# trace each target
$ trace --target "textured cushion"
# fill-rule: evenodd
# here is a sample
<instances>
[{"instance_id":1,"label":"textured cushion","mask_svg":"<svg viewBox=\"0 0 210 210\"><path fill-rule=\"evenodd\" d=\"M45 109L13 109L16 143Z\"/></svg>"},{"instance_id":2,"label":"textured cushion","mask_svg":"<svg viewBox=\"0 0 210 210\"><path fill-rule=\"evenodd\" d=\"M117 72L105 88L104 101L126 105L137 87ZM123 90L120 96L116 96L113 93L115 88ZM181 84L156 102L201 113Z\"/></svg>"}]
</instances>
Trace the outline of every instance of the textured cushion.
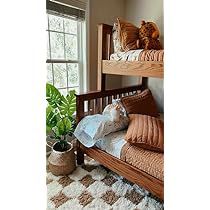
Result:
<instances>
[{"instance_id":1,"label":"textured cushion","mask_svg":"<svg viewBox=\"0 0 210 210\"><path fill-rule=\"evenodd\" d=\"M126 128L127 128L129 121L128 117L122 116L121 115L119 121L112 121L110 117L106 115L96 114L97 115L92 115L84 117L79 123L76 128L74 132L75 137L85 146L87 147L91 147L99 140L105 136L111 133L122 130Z\"/></svg>"},{"instance_id":2,"label":"textured cushion","mask_svg":"<svg viewBox=\"0 0 210 210\"><path fill-rule=\"evenodd\" d=\"M129 114L130 121L128 129L126 135L125 140L131 144L138 146L142 148L155 151L162 152L164 151L164 128L163 123L160 119L146 115L132 114L130 116Z\"/></svg>"},{"instance_id":3,"label":"textured cushion","mask_svg":"<svg viewBox=\"0 0 210 210\"><path fill-rule=\"evenodd\" d=\"M121 155L120 159L137 168L144 171L152 176L153 176L160 180L164 181L164 155L165 154L152 151L151 151L137 147L128 143L126 143L123 147L121 151Z\"/></svg>"},{"instance_id":4,"label":"textured cushion","mask_svg":"<svg viewBox=\"0 0 210 210\"><path fill-rule=\"evenodd\" d=\"M148 115L156 117L160 115L158 115L158 110L155 102L151 92L148 88L140 93L134 95L122 97L121 99L122 103L126 110L127 114L141 114Z\"/></svg>"},{"instance_id":5,"label":"textured cushion","mask_svg":"<svg viewBox=\"0 0 210 210\"><path fill-rule=\"evenodd\" d=\"M118 26L120 37L120 44L123 50L125 51L137 49L139 48L139 28L130 23L129 23L125 21L121 20L118 17L117 22L118 20Z\"/></svg>"}]
</instances>

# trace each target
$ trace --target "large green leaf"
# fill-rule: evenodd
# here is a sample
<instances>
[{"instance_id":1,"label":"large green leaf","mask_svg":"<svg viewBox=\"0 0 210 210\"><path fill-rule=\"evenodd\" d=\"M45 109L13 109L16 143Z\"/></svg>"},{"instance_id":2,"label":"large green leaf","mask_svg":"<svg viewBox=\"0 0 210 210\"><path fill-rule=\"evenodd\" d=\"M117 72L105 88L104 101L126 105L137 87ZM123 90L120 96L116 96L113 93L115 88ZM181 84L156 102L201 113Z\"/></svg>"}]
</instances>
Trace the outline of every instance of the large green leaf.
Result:
<instances>
[{"instance_id":1,"label":"large green leaf","mask_svg":"<svg viewBox=\"0 0 210 210\"><path fill-rule=\"evenodd\" d=\"M55 126L57 122L56 118L56 114L53 112L53 108L50 106L49 105L46 109L46 125L51 128Z\"/></svg>"},{"instance_id":2,"label":"large green leaf","mask_svg":"<svg viewBox=\"0 0 210 210\"><path fill-rule=\"evenodd\" d=\"M76 110L76 103L75 90L71 90L73 91L69 91L68 96L67 94L66 98L63 96L62 95L61 103L59 107L59 109L62 115L67 116L70 118Z\"/></svg>"},{"instance_id":3,"label":"large green leaf","mask_svg":"<svg viewBox=\"0 0 210 210\"><path fill-rule=\"evenodd\" d=\"M51 131L53 127L55 127L57 123L60 119L59 113L55 112L53 108L49 105L46 109L46 130L48 134Z\"/></svg>"},{"instance_id":4,"label":"large green leaf","mask_svg":"<svg viewBox=\"0 0 210 210\"><path fill-rule=\"evenodd\" d=\"M56 127L57 127L56 131L56 135L59 136L65 135L68 134L71 128L71 124L72 125L70 120L66 117L66 118L63 119L58 122L57 123Z\"/></svg>"},{"instance_id":5,"label":"large green leaf","mask_svg":"<svg viewBox=\"0 0 210 210\"><path fill-rule=\"evenodd\" d=\"M58 89L56 88L52 85L48 83L46 85L46 99L48 102L50 106L51 104L52 108L57 108L61 103L61 95Z\"/></svg>"}]
</instances>

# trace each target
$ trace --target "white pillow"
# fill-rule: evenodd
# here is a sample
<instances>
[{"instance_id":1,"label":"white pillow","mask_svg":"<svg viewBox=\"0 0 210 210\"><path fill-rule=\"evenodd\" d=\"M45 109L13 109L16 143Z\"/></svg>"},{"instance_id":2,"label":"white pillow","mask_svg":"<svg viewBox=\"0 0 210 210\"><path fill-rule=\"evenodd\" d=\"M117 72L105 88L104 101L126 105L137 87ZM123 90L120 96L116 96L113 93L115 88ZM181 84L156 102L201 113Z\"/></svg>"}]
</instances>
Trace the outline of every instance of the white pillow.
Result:
<instances>
[{"instance_id":1,"label":"white pillow","mask_svg":"<svg viewBox=\"0 0 210 210\"><path fill-rule=\"evenodd\" d=\"M116 122L111 120L110 116L106 115L95 114L97 115L92 115L84 117L79 123L76 128L74 132L75 137L85 146L87 147L91 147L99 140L105 136L111 133L125 129L128 126L129 120L128 118L124 116L120 116L120 120Z\"/></svg>"}]
</instances>

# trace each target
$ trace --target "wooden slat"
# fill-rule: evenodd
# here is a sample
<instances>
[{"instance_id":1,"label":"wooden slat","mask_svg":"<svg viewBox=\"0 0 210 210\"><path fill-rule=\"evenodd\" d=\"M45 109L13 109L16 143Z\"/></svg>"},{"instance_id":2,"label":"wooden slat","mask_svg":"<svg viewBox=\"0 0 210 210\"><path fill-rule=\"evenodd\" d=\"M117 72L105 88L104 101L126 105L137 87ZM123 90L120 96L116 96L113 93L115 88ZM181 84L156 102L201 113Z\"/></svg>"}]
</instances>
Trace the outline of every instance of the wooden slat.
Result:
<instances>
[{"instance_id":1,"label":"wooden slat","mask_svg":"<svg viewBox=\"0 0 210 210\"><path fill-rule=\"evenodd\" d=\"M81 146L82 151L89 156L99 162L113 171L124 177L130 181L139 185L143 187L151 192L158 197L163 200L163 193L164 195L163 188L163 181L159 180L156 178L152 176L137 168L132 166L121 160L112 156L105 152L97 148L87 148L83 146Z\"/></svg>"},{"instance_id":2,"label":"wooden slat","mask_svg":"<svg viewBox=\"0 0 210 210\"><path fill-rule=\"evenodd\" d=\"M88 104L87 107L88 111L87 109L88 115L92 114L90 112L91 107L90 109L90 100L88 100Z\"/></svg>"},{"instance_id":3,"label":"wooden slat","mask_svg":"<svg viewBox=\"0 0 210 210\"><path fill-rule=\"evenodd\" d=\"M96 105L95 109L96 107L96 111L97 115L99 112L100 114L102 109L101 106L101 100L102 99L98 98L96 100Z\"/></svg>"},{"instance_id":4,"label":"wooden slat","mask_svg":"<svg viewBox=\"0 0 210 210\"><path fill-rule=\"evenodd\" d=\"M102 99L102 110L105 108L106 104L106 98L104 96Z\"/></svg>"},{"instance_id":5,"label":"wooden slat","mask_svg":"<svg viewBox=\"0 0 210 210\"><path fill-rule=\"evenodd\" d=\"M108 104L111 104L112 102L112 96L108 96Z\"/></svg>"},{"instance_id":6,"label":"wooden slat","mask_svg":"<svg viewBox=\"0 0 210 210\"><path fill-rule=\"evenodd\" d=\"M118 61L106 60L102 60L102 73L105 74L124 75L135 76L150 77L163 78L164 76L164 67L163 62L147 61Z\"/></svg>"},{"instance_id":7,"label":"wooden slat","mask_svg":"<svg viewBox=\"0 0 210 210\"><path fill-rule=\"evenodd\" d=\"M92 115L93 113L94 101L92 100L88 100L88 115Z\"/></svg>"},{"instance_id":8,"label":"wooden slat","mask_svg":"<svg viewBox=\"0 0 210 210\"><path fill-rule=\"evenodd\" d=\"M94 103L93 108L93 114L96 114L97 112L97 103L96 99L93 99L93 105Z\"/></svg>"}]
</instances>

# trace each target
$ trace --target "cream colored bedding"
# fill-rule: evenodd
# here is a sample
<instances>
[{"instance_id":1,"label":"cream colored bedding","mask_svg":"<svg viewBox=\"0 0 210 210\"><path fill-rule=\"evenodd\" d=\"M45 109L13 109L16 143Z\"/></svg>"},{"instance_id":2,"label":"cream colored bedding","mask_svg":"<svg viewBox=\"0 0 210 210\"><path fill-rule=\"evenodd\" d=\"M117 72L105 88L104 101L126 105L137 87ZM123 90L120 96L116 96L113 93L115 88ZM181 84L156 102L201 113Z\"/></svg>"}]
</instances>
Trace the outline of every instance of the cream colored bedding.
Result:
<instances>
[{"instance_id":1,"label":"cream colored bedding","mask_svg":"<svg viewBox=\"0 0 210 210\"><path fill-rule=\"evenodd\" d=\"M126 52L119 52L112 54L111 53L110 60L121 61L163 61L164 59L164 50L147 50L139 49L137 50L130 50Z\"/></svg>"}]
</instances>

